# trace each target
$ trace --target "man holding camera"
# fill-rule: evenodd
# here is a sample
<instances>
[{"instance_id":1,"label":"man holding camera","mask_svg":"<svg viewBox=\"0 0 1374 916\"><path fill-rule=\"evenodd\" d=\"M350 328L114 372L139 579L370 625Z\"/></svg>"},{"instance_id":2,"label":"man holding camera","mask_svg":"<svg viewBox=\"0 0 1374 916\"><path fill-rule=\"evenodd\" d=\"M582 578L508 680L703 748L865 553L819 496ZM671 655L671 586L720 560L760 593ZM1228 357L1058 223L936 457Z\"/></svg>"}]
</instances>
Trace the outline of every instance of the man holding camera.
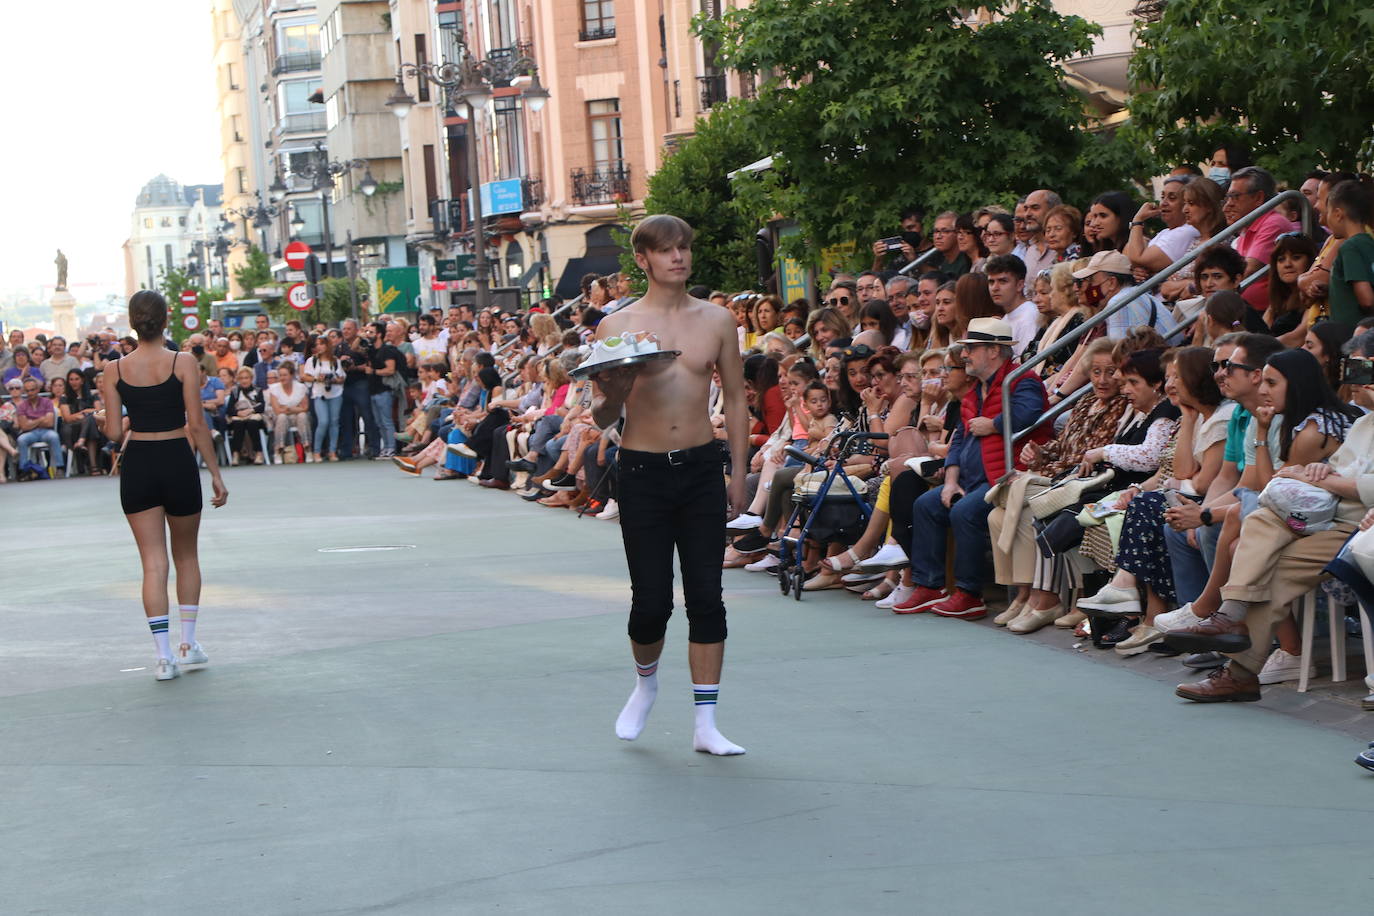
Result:
<instances>
[{"instance_id":1,"label":"man holding camera","mask_svg":"<svg viewBox=\"0 0 1374 916\"><path fill-rule=\"evenodd\" d=\"M359 419L363 422L367 447L376 455L378 448L378 432L372 410L369 375L371 371L372 349L368 341L360 335L358 323L351 318L345 318L341 324L342 338L336 348L335 353L346 373L343 391L343 403L340 413L339 456L342 461L353 457Z\"/></svg>"}]
</instances>

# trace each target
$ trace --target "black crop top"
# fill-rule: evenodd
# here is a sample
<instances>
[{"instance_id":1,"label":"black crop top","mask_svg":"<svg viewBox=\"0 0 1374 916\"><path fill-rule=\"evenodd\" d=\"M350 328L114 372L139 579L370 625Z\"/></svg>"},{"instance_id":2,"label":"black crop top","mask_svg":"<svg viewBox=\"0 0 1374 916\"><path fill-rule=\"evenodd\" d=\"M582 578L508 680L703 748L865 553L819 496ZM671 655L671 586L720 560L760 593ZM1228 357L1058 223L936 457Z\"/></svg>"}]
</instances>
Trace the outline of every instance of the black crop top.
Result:
<instances>
[{"instance_id":1,"label":"black crop top","mask_svg":"<svg viewBox=\"0 0 1374 916\"><path fill-rule=\"evenodd\" d=\"M120 376L116 384L128 416L131 430L145 433L166 432L179 429L187 425L182 385L175 375L175 355L169 379L159 384L150 386L136 386L128 383ZM120 360L115 360L116 372L120 372Z\"/></svg>"}]
</instances>

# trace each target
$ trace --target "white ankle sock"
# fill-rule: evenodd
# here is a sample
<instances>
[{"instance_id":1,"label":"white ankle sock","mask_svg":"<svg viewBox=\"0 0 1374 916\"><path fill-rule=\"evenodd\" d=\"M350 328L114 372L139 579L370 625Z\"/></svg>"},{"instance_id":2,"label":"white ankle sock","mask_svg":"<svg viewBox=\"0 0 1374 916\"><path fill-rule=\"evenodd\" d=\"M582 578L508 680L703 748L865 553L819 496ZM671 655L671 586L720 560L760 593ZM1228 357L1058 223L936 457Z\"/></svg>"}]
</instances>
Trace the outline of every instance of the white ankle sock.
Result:
<instances>
[{"instance_id":1,"label":"white ankle sock","mask_svg":"<svg viewBox=\"0 0 1374 916\"><path fill-rule=\"evenodd\" d=\"M745 749L729 741L720 734L715 724L715 712L719 689L719 684L709 685L693 684L695 708L695 721L694 746L695 750L715 755L727 756L745 754Z\"/></svg>"},{"instance_id":2,"label":"white ankle sock","mask_svg":"<svg viewBox=\"0 0 1374 916\"><path fill-rule=\"evenodd\" d=\"M155 641L159 659L172 659L169 643L168 624L169 618L167 614L156 617L148 617L147 621Z\"/></svg>"},{"instance_id":3,"label":"white ankle sock","mask_svg":"<svg viewBox=\"0 0 1374 916\"><path fill-rule=\"evenodd\" d=\"M641 734L656 698L657 690L657 679L656 674L658 662L654 661L648 665L636 663L637 675L635 688L618 717L616 723L616 735L623 740L634 740Z\"/></svg>"},{"instance_id":4,"label":"white ankle sock","mask_svg":"<svg viewBox=\"0 0 1374 916\"><path fill-rule=\"evenodd\" d=\"M196 645L195 631L198 613L198 605L179 605L179 609L181 625L181 643L191 646Z\"/></svg>"}]
</instances>

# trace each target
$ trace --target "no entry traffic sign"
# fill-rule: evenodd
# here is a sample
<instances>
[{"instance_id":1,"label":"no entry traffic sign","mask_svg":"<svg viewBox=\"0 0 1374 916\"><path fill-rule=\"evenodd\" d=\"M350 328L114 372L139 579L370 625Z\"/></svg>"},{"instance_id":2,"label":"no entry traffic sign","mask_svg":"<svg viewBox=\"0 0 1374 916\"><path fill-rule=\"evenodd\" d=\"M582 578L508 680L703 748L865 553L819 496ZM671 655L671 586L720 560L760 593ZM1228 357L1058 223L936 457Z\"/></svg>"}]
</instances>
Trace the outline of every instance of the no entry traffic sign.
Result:
<instances>
[{"instance_id":1,"label":"no entry traffic sign","mask_svg":"<svg viewBox=\"0 0 1374 916\"><path fill-rule=\"evenodd\" d=\"M184 290L180 295L180 300L183 306L195 306L198 302L198 293L194 290Z\"/></svg>"},{"instance_id":2,"label":"no entry traffic sign","mask_svg":"<svg viewBox=\"0 0 1374 916\"><path fill-rule=\"evenodd\" d=\"M311 252L310 246L300 240L290 242L285 248L283 254L288 266L292 270L302 270Z\"/></svg>"},{"instance_id":3,"label":"no entry traffic sign","mask_svg":"<svg viewBox=\"0 0 1374 916\"><path fill-rule=\"evenodd\" d=\"M312 307L315 301L309 294L306 284L297 282L288 289L286 296L289 305L295 310L304 311Z\"/></svg>"}]
</instances>

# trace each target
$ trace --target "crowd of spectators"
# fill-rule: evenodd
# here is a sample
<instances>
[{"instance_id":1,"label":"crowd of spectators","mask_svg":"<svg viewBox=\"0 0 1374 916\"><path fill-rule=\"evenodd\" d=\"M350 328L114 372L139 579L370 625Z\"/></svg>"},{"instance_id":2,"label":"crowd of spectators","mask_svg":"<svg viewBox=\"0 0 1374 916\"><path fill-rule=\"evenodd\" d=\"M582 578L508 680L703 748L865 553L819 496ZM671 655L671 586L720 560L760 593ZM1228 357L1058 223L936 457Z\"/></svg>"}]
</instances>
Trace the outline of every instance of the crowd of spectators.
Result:
<instances>
[{"instance_id":1,"label":"crowd of spectators","mask_svg":"<svg viewBox=\"0 0 1374 916\"><path fill-rule=\"evenodd\" d=\"M847 589L892 611L976 620L990 612L984 595L995 583L1009 598L995 622L1020 635L1057 625L1120 654L1179 654L1209 677L1178 692L1198 701L1258 700L1260 685L1296 679L1304 662L1288 605L1329 578L1326 568L1356 531L1374 525L1374 419L1374 333L1374 196L1369 178L1345 172L1285 176L1304 199L1283 201L1219 244L1214 238L1276 197L1279 181L1229 147L1166 175L1155 201L1114 190L1071 204L1049 189L1035 190L1009 209L991 204L968 213L904 211L896 234L873 242L870 269L832 275L816 303L749 291L692 291L735 314L754 423L749 477L755 495L749 512L730 523L726 566L777 573L805 466L787 446L826 458L836 431L868 430L888 436L839 459L873 505L865 527L803 544L804 590ZM212 328L184 344L201 362L206 413L236 462L340 460L355 456L389 458L401 472L516 492L530 502L614 520L616 427L598 428L590 414L595 382L571 380L601 317L634 301L629 276L586 276L574 309L551 299L523 313L434 308L416 320L275 329L260 315L253 330ZM68 451L86 473L102 474L118 446L100 439L94 378L132 342L104 334L83 342L10 340L0 357L10 401L0 408L0 445L27 477L41 475L30 449L44 443L56 467ZM1352 604L1357 585L1323 592L1333 614ZM1004 467L1003 416L1019 431L1012 468ZM1033 363L1002 404L1002 380L1032 359ZM1154 276L1200 248L1193 262L1157 280ZM717 397L711 407L719 439L726 437ZM1067 397L1073 409L1046 414Z\"/></svg>"}]
</instances>

